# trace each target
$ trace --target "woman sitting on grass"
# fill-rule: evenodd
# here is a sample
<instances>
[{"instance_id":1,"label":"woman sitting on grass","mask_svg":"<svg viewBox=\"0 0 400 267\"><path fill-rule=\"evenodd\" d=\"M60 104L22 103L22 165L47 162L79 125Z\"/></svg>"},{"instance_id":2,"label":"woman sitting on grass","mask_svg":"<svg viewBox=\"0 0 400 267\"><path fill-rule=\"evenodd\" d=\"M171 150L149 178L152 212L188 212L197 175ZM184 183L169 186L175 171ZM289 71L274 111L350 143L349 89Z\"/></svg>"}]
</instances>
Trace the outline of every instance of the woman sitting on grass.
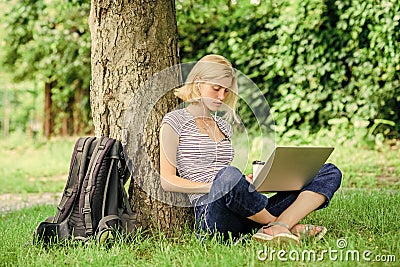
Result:
<instances>
[{"instance_id":1,"label":"woman sitting on grass","mask_svg":"<svg viewBox=\"0 0 400 267\"><path fill-rule=\"evenodd\" d=\"M251 233L260 230L252 237L259 241L299 242L301 236L313 236L318 240L326 233L326 227L300 224L297 223L314 210L327 207L335 191L339 188L342 176L340 170L332 164L325 164L310 184L299 191L291 192L280 192L269 198L253 189L252 182L252 175L244 176L239 169L230 166L234 154L230 139L232 135L232 128L225 118L233 118L237 96L237 79L231 64L227 59L218 55L209 55L202 58L193 68L187 78L184 86L176 90L175 94L181 99L190 103L186 108L178 109L165 115L162 122L160 133L160 164L161 184L164 190L169 191L188 193L191 202L195 208L197 230L213 234L219 233L225 238L232 237L237 238L244 234ZM212 116L211 113L221 110L227 111L224 117Z\"/></svg>"}]
</instances>

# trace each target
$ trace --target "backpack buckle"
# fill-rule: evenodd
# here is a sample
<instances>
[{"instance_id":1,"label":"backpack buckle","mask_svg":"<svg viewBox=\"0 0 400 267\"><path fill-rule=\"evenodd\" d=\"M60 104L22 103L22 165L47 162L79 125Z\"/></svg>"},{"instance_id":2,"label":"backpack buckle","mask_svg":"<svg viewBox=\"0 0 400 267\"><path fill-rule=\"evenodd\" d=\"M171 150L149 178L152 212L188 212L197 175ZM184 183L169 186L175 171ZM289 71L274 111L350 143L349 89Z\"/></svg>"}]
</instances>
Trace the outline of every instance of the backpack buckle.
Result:
<instances>
[{"instance_id":1,"label":"backpack buckle","mask_svg":"<svg viewBox=\"0 0 400 267\"><path fill-rule=\"evenodd\" d=\"M65 207L61 205L58 205L57 208L60 213L63 213L65 209Z\"/></svg>"},{"instance_id":2,"label":"backpack buckle","mask_svg":"<svg viewBox=\"0 0 400 267\"><path fill-rule=\"evenodd\" d=\"M69 188L70 189L65 190L64 192L64 196L69 197L71 197L73 192L73 190Z\"/></svg>"},{"instance_id":3,"label":"backpack buckle","mask_svg":"<svg viewBox=\"0 0 400 267\"><path fill-rule=\"evenodd\" d=\"M91 212L91 208L82 208L81 211L82 214L87 214Z\"/></svg>"}]
</instances>

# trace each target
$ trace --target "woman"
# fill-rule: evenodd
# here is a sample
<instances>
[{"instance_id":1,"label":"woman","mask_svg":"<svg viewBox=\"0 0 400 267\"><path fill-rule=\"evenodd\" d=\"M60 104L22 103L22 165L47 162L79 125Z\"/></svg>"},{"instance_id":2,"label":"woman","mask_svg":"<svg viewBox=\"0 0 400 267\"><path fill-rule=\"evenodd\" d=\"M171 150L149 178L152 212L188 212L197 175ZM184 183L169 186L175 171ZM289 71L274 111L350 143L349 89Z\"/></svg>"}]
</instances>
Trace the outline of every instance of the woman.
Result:
<instances>
[{"instance_id":1,"label":"woman","mask_svg":"<svg viewBox=\"0 0 400 267\"><path fill-rule=\"evenodd\" d=\"M188 193L191 203L195 206L196 224L200 230L213 234L220 233L225 239L230 235L235 238L243 234L250 233L261 227L253 238L260 241L298 242L301 236L313 236L318 239L322 238L326 231L325 227L297 224L300 220L314 210L328 206L329 202L341 183L341 171L332 164L325 164L311 183L298 192L280 192L269 198L254 190L249 190L252 186L252 175L244 176L237 168L230 166L234 152L230 141L232 134L232 127L226 120L235 119L235 107L237 100L237 80L231 64L227 59L218 55L209 55L202 58L193 68L187 77L185 85L175 91L176 96L189 103L188 107L169 112L163 119L160 132L160 164L161 184L164 190L169 191ZM212 116L210 112L225 111L225 117Z\"/></svg>"}]
</instances>

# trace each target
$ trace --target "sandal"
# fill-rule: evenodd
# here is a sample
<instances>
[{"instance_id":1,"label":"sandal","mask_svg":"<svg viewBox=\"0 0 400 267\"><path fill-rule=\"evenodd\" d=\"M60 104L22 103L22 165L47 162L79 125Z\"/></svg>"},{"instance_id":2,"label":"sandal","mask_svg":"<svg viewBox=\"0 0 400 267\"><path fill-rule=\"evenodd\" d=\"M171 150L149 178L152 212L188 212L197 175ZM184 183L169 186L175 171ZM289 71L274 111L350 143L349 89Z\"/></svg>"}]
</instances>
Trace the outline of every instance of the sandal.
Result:
<instances>
[{"instance_id":1,"label":"sandal","mask_svg":"<svg viewBox=\"0 0 400 267\"><path fill-rule=\"evenodd\" d=\"M299 242L299 237L295 235L290 232L290 228L287 224L280 222L273 222L261 228L253 235L253 239L259 242L272 242L278 244L286 244L293 243L298 244ZM277 225L282 226L288 229L288 232L276 234L277 235L269 235L264 233L264 229L270 228L271 227Z\"/></svg>"},{"instance_id":2,"label":"sandal","mask_svg":"<svg viewBox=\"0 0 400 267\"><path fill-rule=\"evenodd\" d=\"M299 231L293 232L292 233L301 239L307 238L311 238L311 237L315 240L313 241L317 241L323 238L327 231L327 228L326 228L322 226L317 226L310 224L303 224L303 230ZM318 230L319 228L319 232Z\"/></svg>"}]
</instances>

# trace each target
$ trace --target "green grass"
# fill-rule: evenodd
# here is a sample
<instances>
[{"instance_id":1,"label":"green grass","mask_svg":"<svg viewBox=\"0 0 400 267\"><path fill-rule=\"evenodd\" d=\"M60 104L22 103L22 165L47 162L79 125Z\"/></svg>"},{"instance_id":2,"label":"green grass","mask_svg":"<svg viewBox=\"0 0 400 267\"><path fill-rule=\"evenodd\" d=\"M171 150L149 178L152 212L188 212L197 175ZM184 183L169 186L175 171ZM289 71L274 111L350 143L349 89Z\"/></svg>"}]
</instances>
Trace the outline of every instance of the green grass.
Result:
<instances>
[{"instance_id":1,"label":"green grass","mask_svg":"<svg viewBox=\"0 0 400 267\"><path fill-rule=\"evenodd\" d=\"M297 247L283 247L287 263L278 259L277 252L280 248L268 247L250 240L238 245L225 244L215 239L199 242L189 228L178 237L169 238L160 233L145 234L139 231L130 241L121 239L112 246L108 247L94 243L87 245L70 242L63 246L55 246L48 248L32 245L32 233L37 224L56 212L55 206L38 206L3 214L0 223L0 266L182 266L322 266L397 266L400 260L399 231L398 222L400 215L399 179L400 175L399 143L383 146L378 151L362 144L356 146L337 143L326 140L316 140L312 145L334 145L336 149L329 160L340 167L344 175L342 188L335 196L329 208L317 211L309 215L303 222L328 226L328 232L324 239L316 243L306 241ZM65 184L75 138L34 141L22 136L13 136L6 140L0 140L0 153L4 156L0 162L0 193L61 192ZM378 255L390 257L395 256L397 262L368 262L362 259L362 252L369 250L371 259ZM324 261L301 261L301 253L315 252L317 258L325 251L338 250L337 254L324 254ZM356 250L360 254L360 261L346 261L346 252L352 253ZM264 252L270 253L275 250L273 259L260 260L257 255L265 256ZM347 246L341 250L337 246L338 240L347 241ZM300 257L298 261L289 260L289 255ZM336 260L329 259L336 255L340 258Z\"/></svg>"},{"instance_id":2,"label":"green grass","mask_svg":"<svg viewBox=\"0 0 400 267\"><path fill-rule=\"evenodd\" d=\"M4 215L0 223L1 234L0 239L0 257L2 261L1 266L106 266L263 266L267 264L274 266L322 266L370 266L372 262L365 261L362 257L364 251L370 251L370 259L374 259L378 255L387 257L392 256L392 263L373 262L375 266L396 266L400 260L400 247L399 243L400 235L397 224L400 217L398 193L374 190L340 190L332 202L330 208L314 212L304 222L321 224L327 226L329 230L324 239L318 242L307 241L300 246L286 247L269 247L259 243L253 242L249 239L239 245L225 244L215 239L199 242L188 229L180 237L168 238L161 233L145 234L139 232L130 240L119 239L111 248L94 243L86 245L71 242L64 246L54 246L46 249L40 246L32 246L32 232L36 225L46 217L54 214L56 208L47 206L34 207ZM275 252L273 260L258 258L281 249L285 250L287 262L280 261ZM311 252L315 252L316 260L324 254L322 263L307 256ZM339 248L337 243L339 239L348 244L343 248ZM354 251L359 252L360 261L356 261L356 254L352 257ZM293 258L299 254L298 261L290 260L289 255ZM327 253L321 254L324 250L332 252L331 257ZM300 260L304 252L305 261Z\"/></svg>"},{"instance_id":3,"label":"green grass","mask_svg":"<svg viewBox=\"0 0 400 267\"><path fill-rule=\"evenodd\" d=\"M72 154L75 138L60 139L56 139L48 141L44 140L34 140L23 135L14 135L7 139L0 139L0 152L2 156L0 163L0 194L7 193L28 193L51 192L61 192L65 184L69 168L69 162Z\"/></svg>"}]
</instances>

